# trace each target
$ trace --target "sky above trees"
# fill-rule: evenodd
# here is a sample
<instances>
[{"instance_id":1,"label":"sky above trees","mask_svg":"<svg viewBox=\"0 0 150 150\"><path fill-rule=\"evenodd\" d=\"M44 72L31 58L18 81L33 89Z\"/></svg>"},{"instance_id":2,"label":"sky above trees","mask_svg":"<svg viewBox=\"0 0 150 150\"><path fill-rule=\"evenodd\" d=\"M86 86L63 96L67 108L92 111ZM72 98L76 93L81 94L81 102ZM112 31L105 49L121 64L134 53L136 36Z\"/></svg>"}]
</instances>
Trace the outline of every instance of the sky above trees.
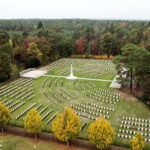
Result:
<instances>
[{"instance_id":1,"label":"sky above trees","mask_svg":"<svg viewBox=\"0 0 150 150\"><path fill-rule=\"evenodd\" d=\"M79 18L98 19L127 19L146 20L150 20L150 1L148 0L0 0L0 7L1 5L0 14L0 19L24 18Z\"/></svg>"}]
</instances>

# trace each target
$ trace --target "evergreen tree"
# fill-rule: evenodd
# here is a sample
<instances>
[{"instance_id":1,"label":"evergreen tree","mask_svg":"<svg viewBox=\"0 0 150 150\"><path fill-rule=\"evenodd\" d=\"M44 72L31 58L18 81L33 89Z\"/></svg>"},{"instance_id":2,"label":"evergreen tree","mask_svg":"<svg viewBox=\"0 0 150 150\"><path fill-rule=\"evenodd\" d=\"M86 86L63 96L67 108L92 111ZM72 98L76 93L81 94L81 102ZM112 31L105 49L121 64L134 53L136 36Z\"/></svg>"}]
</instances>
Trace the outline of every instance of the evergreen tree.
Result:
<instances>
[{"instance_id":1,"label":"evergreen tree","mask_svg":"<svg viewBox=\"0 0 150 150\"><path fill-rule=\"evenodd\" d=\"M1 45L5 44L9 42L9 35L6 31L2 30L0 30L0 45Z\"/></svg>"},{"instance_id":2,"label":"evergreen tree","mask_svg":"<svg viewBox=\"0 0 150 150\"><path fill-rule=\"evenodd\" d=\"M9 43L7 43L0 46L0 82L2 82L10 78L11 74L11 69L12 55L12 49Z\"/></svg>"},{"instance_id":3,"label":"evergreen tree","mask_svg":"<svg viewBox=\"0 0 150 150\"><path fill-rule=\"evenodd\" d=\"M120 75L120 69L121 71L123 67L124 68L127 70L126 76L127 82L127 84L129 80L129 87L131 92L133 92L133 80L137 91L137 89L141 89L146 92L149 88L148 88L150 84L149 80L147 80L150 76L149 72L150 68L150 52L143 48L132 44L127 44L123 46L121 50L122 50L122 55L119 55L115 57L114 61L115 65L116 63L117 69ZM148 98L148 95L147 96Z\"/></svg>"},{"instance_id":4,"label":"evergreen tree","mask_svg":"<svg viewBox=\"0 0 150 150\"><path fill-rule=\"evenodd\" d=\"M39 29L43 28L43 25L41 21L38 23L38 25L37 29Z\"/></svg>"},{"instance_id":5,"label":"evergreen tree","mask_svg":"<svg viewBox=\"0 0 150 150\"><path fill-rule=\"evenodd\" d=\"M105 33L103 37L103 48L108 57L112 54L113 38L112 34L108 32L109 33Z\"/></svg>"}]
</instances>

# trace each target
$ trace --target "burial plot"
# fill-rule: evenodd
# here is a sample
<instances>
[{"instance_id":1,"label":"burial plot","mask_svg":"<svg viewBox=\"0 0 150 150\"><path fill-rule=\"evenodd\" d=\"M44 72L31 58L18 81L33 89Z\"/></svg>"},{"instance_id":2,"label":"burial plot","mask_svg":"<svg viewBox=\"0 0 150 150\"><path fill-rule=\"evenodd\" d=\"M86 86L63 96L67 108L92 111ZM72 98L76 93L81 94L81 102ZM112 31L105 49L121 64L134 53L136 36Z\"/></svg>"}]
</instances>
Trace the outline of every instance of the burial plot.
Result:
<instances>
[{"instance_id":1,"label":"burial plot","mask_svg":"<svg viewBox=\"0 0 150 150\"><path fill-rule=\"evenodd\" d=\"M130 139L138 132L140 132L144 138L145 143L146 142L150 142L150 120L148 119L141 118L127 117L122 117L122 119L120 123L120 129L119 127L117 137L120 138Z\"/></svg>"}]
</instances>

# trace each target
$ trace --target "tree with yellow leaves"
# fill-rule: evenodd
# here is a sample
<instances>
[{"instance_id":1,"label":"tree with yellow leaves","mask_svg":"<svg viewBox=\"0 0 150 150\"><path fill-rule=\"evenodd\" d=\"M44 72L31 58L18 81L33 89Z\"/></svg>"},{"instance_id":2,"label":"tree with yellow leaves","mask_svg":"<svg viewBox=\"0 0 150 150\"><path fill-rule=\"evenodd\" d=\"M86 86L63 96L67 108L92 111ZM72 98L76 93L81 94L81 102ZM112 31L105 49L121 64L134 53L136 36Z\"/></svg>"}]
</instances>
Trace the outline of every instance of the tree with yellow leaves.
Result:
<instances>
[{"instance_id":1,"label":"tree with yellow leaves","mask_svg":"<svg viewBox=\"0 0 150 150\"><path fill-rule=\"evenodd\" d=\"M142 150L144 148L144 144L143 137L140 132L137 132L135 136L131 139L130 143L131 147L131 150Z\"/></svg>"},{"instance_id":2,"label":"tree with yellow leaves","mask_svg":"<svg viewBox=\"0 0 150 150\"><path fill-rule=\"evenodd\" d=\"M37 133L40 133L42 124L41 117L37 110L33 108L33 109L30 110L27 114L24 121L24 126L27 131L27 132L35 134L35 138L37 138Z\"/></svg>"},{"instance_id":3,"label":"tree with yellow leaves","mask_svg":"<svg viewBox=\"0 0 150 150\"><path fill-rule=\"evenodd\" d=\"M91 142L91 143L95 144L97 148L102 149L107 148L109 145L113 143L113 140L115 133L112 127L111 128L111 123L109 121L102 117L99 118L94 122L91 123L88 129L88 137Z\"/></svg>"},{"instance_id":4,"label":"tree with yellow leaves","mask_svg":"<svg viewBox=\"0 0 150 150\"><path fill-rule=\"evenodd\" d=\"M11 112L10 111L4 104L0 103L0 127L2 127L2 133L3 131L3 126L7 125L7 124L11 118Z\"/></svg>"},{"instance_id":5,"label":"tree with yellow leaves","mask_svg":"<svg viewBox=\"0 0 150 150\"><path fill-rule=\"evenodd\" d=\"M80 129L81 126L79 117L76 115L70 107L69 107L65 108L65 109L64 113L59 113L53 121L52 124L52 130L54 134L59 140L63 142L67 142L67 147L69 143L69 141L70 141L76 138L76 137L79 133Z\"/></svg>"}]
</instances>

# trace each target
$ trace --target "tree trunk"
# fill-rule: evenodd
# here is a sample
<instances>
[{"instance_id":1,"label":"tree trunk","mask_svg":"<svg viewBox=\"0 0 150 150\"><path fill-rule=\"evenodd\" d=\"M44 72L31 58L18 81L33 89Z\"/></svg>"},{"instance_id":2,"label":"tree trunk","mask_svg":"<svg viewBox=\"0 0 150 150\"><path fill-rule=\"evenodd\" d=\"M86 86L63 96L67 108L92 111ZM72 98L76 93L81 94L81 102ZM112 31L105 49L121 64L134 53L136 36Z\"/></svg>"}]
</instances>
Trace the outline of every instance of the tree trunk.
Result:
<instances>
[{"instance_id":1,"label":"tree trunk","mask_svg":"<svg viewBox=\"0 0 150 150\"><path fill-rule=\"evenodd\" d=\"M133 81L133 76L132 69L131 67L130 74L130 90L132 94Z\"/></svg>"},{"instance_id":2,"label":"tree trunk","mask_svg":"<svg viewBox=\"0 0 150 150\"><path fill-rule=\"evenodd\" d=\"M100 50L98 50L98 55L100 55Z\"/></svg>"},{"instance_id":3,"label":"tree trunk","mask_svg":"<svg viewBox=\"0 0 150 150\"><path fill-rule=\"evenodd\" d=\"M1 130L2 132L3 135L4 129L3 131L3 126Z\"/></svg>"},{"instance_id":4,"label":"tree trunk","mask_svg":"<svg viewBox=\"0 0 150 150\"><path fill-rule=\"evenodd\" d=\"M50 134L50 138L49 142L51 143L51 136Z\"/></svg>"},{"instance_id":5,"label":"tree trunk","mask_svg":"<svg viewBox=\"0 0 150 150\"><path fill-rule=\"evenodd\" d=\"M35 133L35 139L37 142L37 133Z\"/></svg>"},{"instance_id":6,"label":"tree trunk","mask_svg":"<svg viewBox=\"0 0 150 150\"><path fill-rule=\"evenodd\" d=\"M69 147L69 142L67 140L67 147Z\"/></svg>"},{"instance_id":7,"label":"tree trunk","mask_svg":"<svg viewBox=\"0 0 150 150\"><path fill-rule=\"evenodd\" d=\"M140 84L140 78L139 76L136 86L136 91L135 96L137 96L137 92L139 88Z\"/></svg>"}]
</instances>

